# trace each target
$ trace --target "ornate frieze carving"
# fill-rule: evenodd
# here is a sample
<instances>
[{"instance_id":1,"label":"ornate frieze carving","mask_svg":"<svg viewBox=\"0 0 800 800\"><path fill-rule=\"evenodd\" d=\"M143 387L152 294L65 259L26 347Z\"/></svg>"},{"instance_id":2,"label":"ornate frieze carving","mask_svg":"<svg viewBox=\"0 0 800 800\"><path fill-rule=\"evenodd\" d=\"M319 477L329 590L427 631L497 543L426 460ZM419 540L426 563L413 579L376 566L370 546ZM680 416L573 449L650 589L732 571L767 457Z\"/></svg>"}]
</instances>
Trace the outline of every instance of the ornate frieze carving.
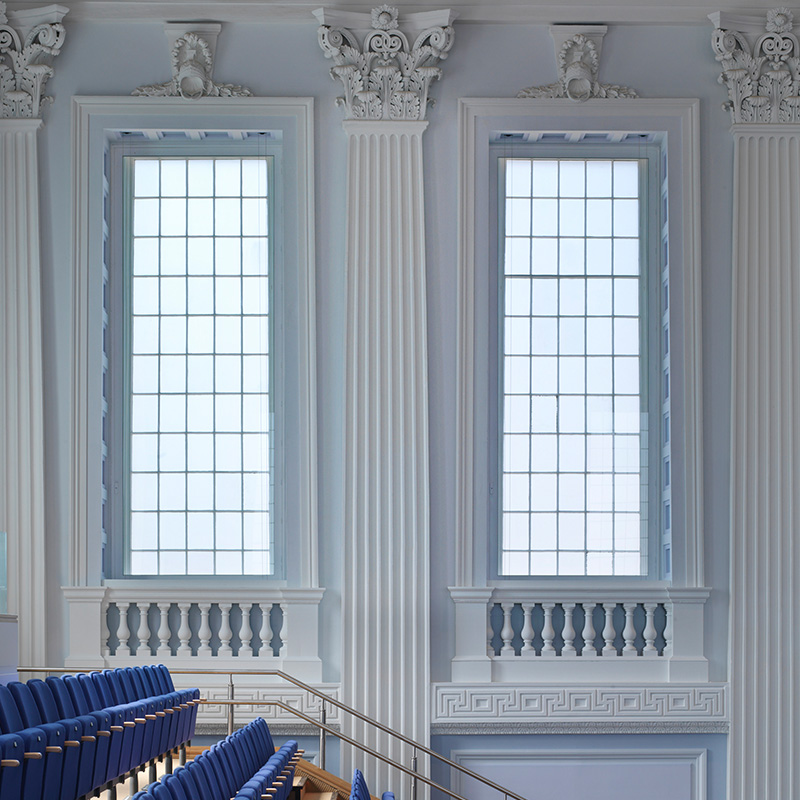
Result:
<instances>
[{"instance_id":1,"label":"ornate frieze carving","mask_svg":"<svg viewBox=\"0 0 800 800\"><path fill-rule=\"evenodd\" d=\"M726 86L729 99L723 106L730 111L733 123L800 123L800 46L793 32L793 13L786 8L775 8L768 12L765 19L754 26L752 20L747 18L732 18L725 15L711 15L716 26L712 38L712 45L716 59L723 67L718 81Z\"/></svg>"},{"instance_id":2,"label":"ornate frieze carving","mask_svg":"<svg viewBox=\"0 0 800 800\"><path fill-rule=\"evenodd\" d=\"M162 84L140 86L131 93L135 96L177 96L191 100L209 96L216 97L235 97L252 96L252 91L239 85L217 83L212 80L216 39L221 29L220 24L193 25L191 30L186 30L186 25L166 24L165 29L171 48L172 79Z\"/></svg>"},{"instance_id":3,"label":"ornate frieze carving","mask_svg":"<svg viewBox=\"0 0 800 800\"><path fill-rule=\"evenodd\" d=\"M554 42L558 69L558 81L548 85L529 87L519 92L517 98L567 98L576 102L582 102L592 98L634 98L638 96L635 91L625 86L600 83L597 79L603 37L607 30L606 26L567 26L560 25L549 28Z\"/></svg>"},{"instance_id":4,"label":"ornate frieze carving","mask_svg":"<svg viewBox=\"0 0 800 800\"><path fill-rule=\"evenodd\" d=\"M454 33L451 23L453 16L450 11L432 12L405 15L400 20L397 8L384 5L374 9L370 15L358 13L346 14L319 10L314 14L321 23L318 33L320 45L327 58L333 59L332 77L343 83L345 94L336 101L345 108L347 119L420 121L425 119L429 98L429 87L432 81L441 77L440 61L446 58L453 45Z\"/></svg>"},{"instance_id":5,"label":"ornate frieze carving","mask_svg":"<svg viewBox=\"0 0 800 800\"><path fill-rule=\"evenodd\" d=\"M434 724L480 723L589 722L611 721L670 722L706 721L727 723L729 719L728 684L694 684L604 685L464 684L433 684Z\"/></svg>"},{"instance_id":6,"label":"ornate frieze carving","mask_svg":"<svg viewBox=\"0 0 800 800\"><path fill-rule=\"evenodd\" d=\"M18 12L14 16L15 27L10 22L6 12L6 2L0 2L0 118L39 118L44 104L53 99L43 94L45 84L54 72L48 62L59 53L65 39L65 29L61 21L69 9L55 5L44 8Z\"/></svg>"}]
</instances>

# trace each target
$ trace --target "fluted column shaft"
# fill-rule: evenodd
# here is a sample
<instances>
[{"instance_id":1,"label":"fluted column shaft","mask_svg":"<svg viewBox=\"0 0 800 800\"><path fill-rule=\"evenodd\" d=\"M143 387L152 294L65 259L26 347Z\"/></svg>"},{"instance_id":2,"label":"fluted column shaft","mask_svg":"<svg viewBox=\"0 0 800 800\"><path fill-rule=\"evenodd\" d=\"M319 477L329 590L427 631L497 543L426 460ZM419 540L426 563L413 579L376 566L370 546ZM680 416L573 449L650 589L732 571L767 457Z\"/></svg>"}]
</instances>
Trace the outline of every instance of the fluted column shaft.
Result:
<instances>
[{"instance_id":1,"label":"fluted column shaft","mask_svg":"<svg viewBox=\"0 0 800 800\"><path fill-rule=\"evenodd\" d=\"M800 770L797 766L797 747L800 742L799 690L800 656L794 640L796 609L800 608L800 546L795 542L800 532L800 372L800 124L767 125L733 125L735 144L734 232L732 451L731 492L731 651L732 721L729 764L731 800L800 797Z\"/></svg>"},{"instance_id":2,"label":"fluted column shaft","mask_svg":"<svg viewBox=\"0 0 800 800\"><path fill-rule=\"evenodd\" d=\"M345 516L345 574L343 598L344 701L393 729L422 742L427 742L429 714L429 518L427 373L422 145L421 138L427 122L345 121L348 140L347 233L347 299ZM362 753L346 753L342 774L349 775L354 765L367 765L367 779L377 794L387 787L410 797L407 785L380 763L367 764ZM346 733L390 755L409 767L410 751L358 724L345 723Z\"/></svg>"},{"instance_id":3,"label":"fluted column shaft","mask_svg":"<svg viewBox=\"0 0 800 800\"><path fill-rule=\"evenodd\" d=\"M43 395L39 229L39 195L37 157L37 130L42 124L40 119L0 119L0 313L0 494L0 529L8 534L9 612L19 616L19 656L22 664L46 664L45 642L46 620L44 476Z\"/></svg>"}]
</instances>

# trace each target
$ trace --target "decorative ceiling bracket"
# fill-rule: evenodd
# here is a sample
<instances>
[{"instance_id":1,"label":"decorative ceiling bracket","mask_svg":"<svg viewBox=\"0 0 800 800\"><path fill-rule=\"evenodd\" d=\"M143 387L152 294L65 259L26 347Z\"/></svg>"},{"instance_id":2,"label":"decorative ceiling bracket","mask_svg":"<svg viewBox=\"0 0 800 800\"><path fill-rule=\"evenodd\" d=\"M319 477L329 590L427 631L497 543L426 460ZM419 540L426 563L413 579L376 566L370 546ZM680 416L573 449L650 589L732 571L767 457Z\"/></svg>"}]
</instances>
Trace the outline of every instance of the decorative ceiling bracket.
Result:
<instances>
[{"instance_id":1,"label":"decorative ceiling bracket","mask_svg":"<svg viewBox=\"0 0 800 800\"><path fill-rule=\"evenodd\" d=\"M219 97L233 97L252 96L251 91L238 85L215 83L212 78L217 39L221 29L220 23L166 23L165 28L170 54L173 76L171 80L161 84L140 86L131 93L135 96L179 96L185 99L193 100L208 96Z\"/></svg>"},{"instance_id":2,"label":"decorative ceiling bracket","mask_svg":"<svg viewBox=\"0 0 800 800\"><path fill-rule=\"evenodd\" d=\"M716 26L711 39L716 59L723 68L718 82L726 86L729 98L722 106L730 111L733 123L800 123L800 47L797 36L793 33L793 13L786 8L776 8L767 12L766 18L762 17L716 13L708 16Z\"/></svg>"},{"instance_id":3,"label":"decorative ceiling bracket","mask_svg":"<svg viewBox=\"0 0 800 800\"><path fill-rule=\"evenodd\" d=\"M603 40L608 26L555 25L549 28L554 45L559 77L557 82L548 85L528 87L517 94L518 98L567 98L575 102L583 102L591 98L638 98L636 91L624 86L600 83L597 79Z\"/></svg>"},{"instance_id":4,"label":"decorative ceiling bracket","mask_svg":"<svg viewBox=\"0 0 800 800\"><path fill-rule=\"evenodd\" d=\"M428 105L433 103L428 97L430 83L443 74L437 63L447 57L455 39L452 24L455 14L449 10L434 11L400 15L397 8L384 5L372 10L371 14L320 9L312 13L320 23L318 31L319 43L326 57L334 60L331 77L342 82L346 93L336 101L345 108L346 119L421 121L425 119Z\"/></svg>"},{"instance_id":5,"label":"decorative ceiling bracket","mask_svg":"<svg viewBox=\"0 0 800 800\"><path fill-rule=\"evenodd\" d=\"M45 83L55 73L49 63L59 53L65 39L65 29L61 22L69 9L63 6L55 5L6 13L6 2L0 2L0 118L39 118L44 104L53 100L43 94Z\"/></svg>"}]
</instances>

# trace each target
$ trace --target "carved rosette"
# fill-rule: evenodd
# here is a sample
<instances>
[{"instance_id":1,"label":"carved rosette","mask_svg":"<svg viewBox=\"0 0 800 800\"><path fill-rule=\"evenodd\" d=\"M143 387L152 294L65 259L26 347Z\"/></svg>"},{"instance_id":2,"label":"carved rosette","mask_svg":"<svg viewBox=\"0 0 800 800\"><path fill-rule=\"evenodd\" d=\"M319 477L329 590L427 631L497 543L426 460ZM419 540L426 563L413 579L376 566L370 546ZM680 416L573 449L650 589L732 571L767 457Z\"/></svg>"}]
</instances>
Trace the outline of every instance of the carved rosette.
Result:
<instances>
[{"instance_id":1,"label":"carved rosette","mask_svg":"<svg viewBox=\"0 0 800 800\"><path fill-rule=\"evenodd\" d=\"M177 96L192 100L202 97L237 97L252 96L252 91L239 85L215 83L212 79L213 65L213 54L207 41L195 32L188 32L176 40L171 53L171 60L173 76L171 80L161 84L140 86L131 93L135 96Z\"/></svg>"},{"instance_id":2,"label":"carved rosette","mask_svg":"<svg viewBox=\"0 0 800 800\"><path fill-rule=\"evenodd\" d=\"M746 36L744 32L719 27L713 32L712 43L716 59L723 68L718 81L727 87L729 100L723 106L731 112L733 123L800 123L800 48L797 37L792 33L793 15L787 8L777 8L768 12L763 30L756 37Z\"/></svg>"},{"instance_id":3,"label":"carved rosette","mask_svg":"<svg viewBox=\"0 0 800 800\"><path fill-rule=\"evenodd\" d=\"M45 22L37 24L23 34L12 27L6 14L6 2L0 2L0 118L39 118L44 104L53 100L43 94L44 86L53 73L53 69L47 62L59 53L65 39L65 27L59 22ZM58 14L59 20L64 14Z\"/></svg>"},{"instance_id":4,"label":"carved rosette","mask_svg":"<svg viewBox=\"0 0 800 800\"><path fill-rule=\"evenodd\" d=\"M319 43L326 57L333 59L335 65L331 70L332 77L342 82L345 94L336 101L345 108L347 119L420 121L425 119L429 98L429 88L432 81L441 77L441 69L436 65L446 57L454 42L454 31L451 25L429 27L418 34L411 43L408 36L398 28L398 11L394 7L382 6L373 10L371 18L373 28L362 37L349 28L323 25L318 29Z\"/></svg>"},{"instance_id":5,"label":"carved rosette","mask_svg":"<svg viewBox=\"0 0 800 800\"><path fill-rule=\"evenodd\" d=\"M567 98L576 102L583 102L591 98L634 98L639 97L635 91L625 86L600 83L597 79L599 67L599 56L598 47L591 37L584 33L578 33L564 41L557 53L557 61L559 77L557 82L548 85L528 87L517 94L518 98Z\"/></svg>"}]
</instances>

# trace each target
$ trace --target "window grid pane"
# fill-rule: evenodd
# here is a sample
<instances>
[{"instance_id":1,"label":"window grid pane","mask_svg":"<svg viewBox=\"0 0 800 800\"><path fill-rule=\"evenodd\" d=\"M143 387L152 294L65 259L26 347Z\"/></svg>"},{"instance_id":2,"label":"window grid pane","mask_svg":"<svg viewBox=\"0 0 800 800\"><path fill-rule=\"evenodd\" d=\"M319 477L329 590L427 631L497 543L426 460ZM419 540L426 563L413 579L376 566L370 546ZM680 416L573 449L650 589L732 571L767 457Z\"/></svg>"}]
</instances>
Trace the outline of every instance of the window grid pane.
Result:
<instances>
[{"instance_id":1,"label":"window grid pane","mask_svg":"<svg viewBox=\"0 0 800 800\"><path fill-rule=\"evenodd\" d=\"M174 575L197 574L235 575L272 573L270 524L269 299L268 158L217 158L173 159L131 158L132 266L129 288L131 316L130 357L130 517L128 567L129 574Z\"/></svg>"},{"instance_id":2,"label":"window grid pane","mask_svg":"<svg viewBox=\"0 0 800 800\"><path fill-rule=\"evenodd\" d=\"M647 440L642 427L640 375L639 161L630 159L552 160L517 158L505 160L504 304L503 352L502 531L501 573L512 575L639 575L646 560L646 543L642 534L646 517Z\"/></svg>"}]
</instances>

